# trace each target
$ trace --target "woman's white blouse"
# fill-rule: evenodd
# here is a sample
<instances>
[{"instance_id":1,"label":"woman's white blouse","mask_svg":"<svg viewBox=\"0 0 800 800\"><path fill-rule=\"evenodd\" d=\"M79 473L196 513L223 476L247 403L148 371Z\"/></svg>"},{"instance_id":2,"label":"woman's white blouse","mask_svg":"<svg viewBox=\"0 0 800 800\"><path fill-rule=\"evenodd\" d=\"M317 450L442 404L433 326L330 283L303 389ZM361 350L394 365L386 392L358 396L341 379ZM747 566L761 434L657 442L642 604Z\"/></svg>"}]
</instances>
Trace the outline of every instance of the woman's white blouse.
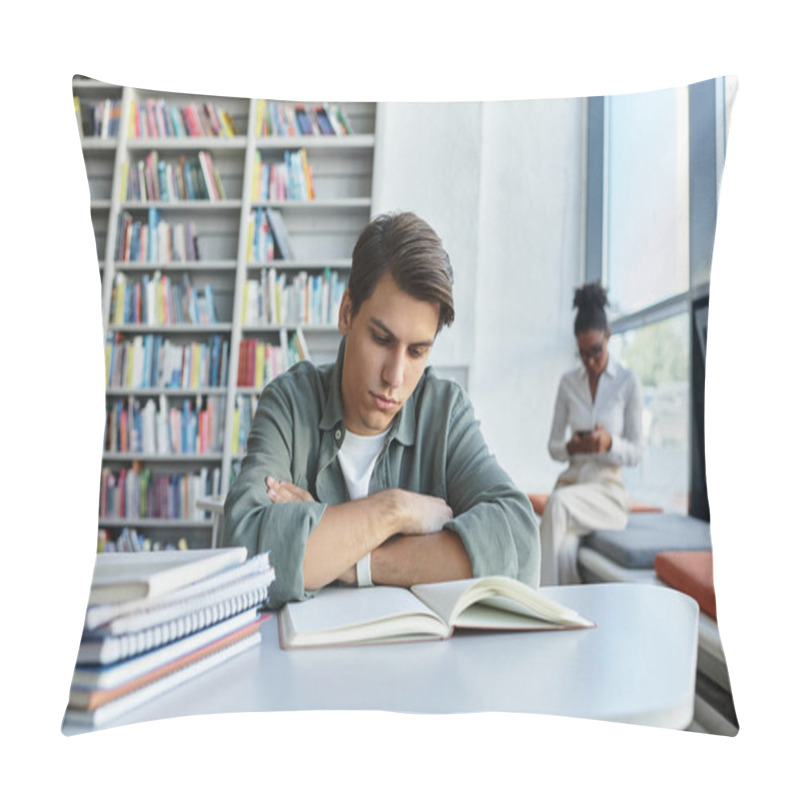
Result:
<instances>
[{"instance_id":1,"label":"woman's white blouse","mask_svg":"<svg viewBox=\"0 0 800 800\"><path fill-rule=\"evenodd\" d=\"M642 419L642 393L640 383L635 373L616 362L609 356L607 366L599 378L595 400L592 401L587 369L582 365L564 374L559 385L549 443L549 451L552 457L559 461L569 461L576 464L591 461L619 466L631 466L637 464L641 455ZM593 429L598 423L603 425L611 435L612 443L610 451L601 453L569 455L565 446L575 431Z\"/></svg>"}]
</instances>

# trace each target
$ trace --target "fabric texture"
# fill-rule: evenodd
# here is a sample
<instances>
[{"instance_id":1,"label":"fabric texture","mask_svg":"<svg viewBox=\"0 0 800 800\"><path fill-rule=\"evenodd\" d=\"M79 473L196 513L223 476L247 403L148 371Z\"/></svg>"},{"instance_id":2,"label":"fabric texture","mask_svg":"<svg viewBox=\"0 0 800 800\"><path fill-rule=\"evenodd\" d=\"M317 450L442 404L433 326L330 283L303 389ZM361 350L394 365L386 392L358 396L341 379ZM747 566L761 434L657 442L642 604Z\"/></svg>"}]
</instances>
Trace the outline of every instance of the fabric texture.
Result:
<instances>
[{"instance_id":1,"label":"fabric texture","mask_svg":"<svg viewBox=\"0 0 800 800\"><path fill-rule=\"evenodd\" d=\"M713 566L712 551L670 551L658 554L654 561L654 568L657 576L670 586L690 596L696 600L701 610L716 620L716 603L713 579Z\"/></svg>"},{"instance_id":2,"label":"fabric texture","mask_svg":"<svg viewBox=\"0 0 800 800\"><path fill-rule=\"evenodd\" d=\"M541 538L541 585L573 584L581 582L577 564L577 553L580 537L591 533L596 526L624 528L628 517L628 500L626 491L616 468L591 464L591 479L573 480L574 474L588 475L587 465L578 466L562 475L546 504L540 526Z\"/></svg>"},{"instance_id":3,"label":"fabric texture","mask_svg":"<svg viewBox=\"0 0 800 800\"><path fill-rule=\"evenodd\" d=\"M630 516L625 530L596 530L583 541L582 546L590 547L624 567L636 569L653 569L655 557L661 552L671 550L711 550L710 525L705 521L674 512L658 513L642 513Z\"/></svg>"}]
</instances>

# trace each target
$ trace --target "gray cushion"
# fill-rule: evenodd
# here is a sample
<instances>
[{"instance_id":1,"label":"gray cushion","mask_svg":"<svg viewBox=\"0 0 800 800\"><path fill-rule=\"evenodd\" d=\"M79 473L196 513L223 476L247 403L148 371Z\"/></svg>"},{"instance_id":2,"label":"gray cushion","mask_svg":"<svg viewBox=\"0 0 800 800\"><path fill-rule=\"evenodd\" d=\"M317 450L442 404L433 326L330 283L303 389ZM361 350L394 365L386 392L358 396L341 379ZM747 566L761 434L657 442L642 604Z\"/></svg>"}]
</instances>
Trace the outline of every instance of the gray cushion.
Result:
<instances>
[{"instance_id":1,"label":"gray cushion","mask_svg":"<svg viewBox=\"0 0 800 800\"><path fill-rule=\"evenodd\" d=\"M711 550L710 527L707 522L688 516L672 512L637 512L629 515L627 527L623 530L599 530L581 538L581 547L590 547L608 558L625 567L637 569L652 568L655 557L660 552L671 550Z\"/></svg>"}]
</instances>

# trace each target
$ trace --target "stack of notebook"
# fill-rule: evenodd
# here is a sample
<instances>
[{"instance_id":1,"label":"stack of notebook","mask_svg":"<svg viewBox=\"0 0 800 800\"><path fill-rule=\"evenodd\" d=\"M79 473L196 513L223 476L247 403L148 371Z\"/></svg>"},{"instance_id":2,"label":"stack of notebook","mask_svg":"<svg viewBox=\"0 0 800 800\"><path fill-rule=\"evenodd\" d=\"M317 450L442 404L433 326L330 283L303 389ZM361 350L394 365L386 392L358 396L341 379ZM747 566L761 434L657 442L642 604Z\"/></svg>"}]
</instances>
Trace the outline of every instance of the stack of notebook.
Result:
<instances>
[{"instance_id":1,"label":"stack of notebook","mask_svg":"<svg viewBox=\"0 0 800 800\"><path fill-rule=\"evenodd\" d=\"M260 643L259 625L265 616L258 612L267 600L269 586L275 577L267 553L248 559L246 548L145 552L98 553L85 621L64 723L99 726Z\"/></svg>"}]
</instances>

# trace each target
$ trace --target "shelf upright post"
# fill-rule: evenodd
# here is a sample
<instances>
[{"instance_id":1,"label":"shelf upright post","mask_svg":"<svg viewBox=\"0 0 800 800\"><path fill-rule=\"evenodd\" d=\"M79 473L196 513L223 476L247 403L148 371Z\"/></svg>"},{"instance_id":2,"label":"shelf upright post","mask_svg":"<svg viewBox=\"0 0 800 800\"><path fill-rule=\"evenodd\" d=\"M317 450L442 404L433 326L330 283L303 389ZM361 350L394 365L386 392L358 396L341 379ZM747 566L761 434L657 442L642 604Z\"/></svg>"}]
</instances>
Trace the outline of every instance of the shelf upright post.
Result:
<instances>
[{"instance_id":1,"label":"shelf upright post","mask_svg":"<svg viewBox=\"0 0 800 800\"><path fill-rule=\"evenodd\" d=\"M239 349L242 337L242 310L243 294L247 271L248 229L248 219L251 206L252 178L255 155L255 129L258 100L251 97L248 118L239 228L237 258L233 299L231 334L228 364L227 389L225 400L225 418L220 491L223 498L227 493L231 478L233 452L232 431L237 388Z\"/></svg>"},{"instance_id":2,"label":"shelf upright post","mask_svg":"<svg viewBox=\"0 0 800 800\"><path fill-rule=\"evenodd\" d=\"M115 275L115 263L114 258L118 223L121 206L121 184L124 160L128 157L127 144L130 121L130 110L132 99L132 87L125 86L122 90L120 123L118 131L111 190L108 229L105 252L102 310L104 332L108 332L111 298Z\"/></svg>"}]
</instances>

